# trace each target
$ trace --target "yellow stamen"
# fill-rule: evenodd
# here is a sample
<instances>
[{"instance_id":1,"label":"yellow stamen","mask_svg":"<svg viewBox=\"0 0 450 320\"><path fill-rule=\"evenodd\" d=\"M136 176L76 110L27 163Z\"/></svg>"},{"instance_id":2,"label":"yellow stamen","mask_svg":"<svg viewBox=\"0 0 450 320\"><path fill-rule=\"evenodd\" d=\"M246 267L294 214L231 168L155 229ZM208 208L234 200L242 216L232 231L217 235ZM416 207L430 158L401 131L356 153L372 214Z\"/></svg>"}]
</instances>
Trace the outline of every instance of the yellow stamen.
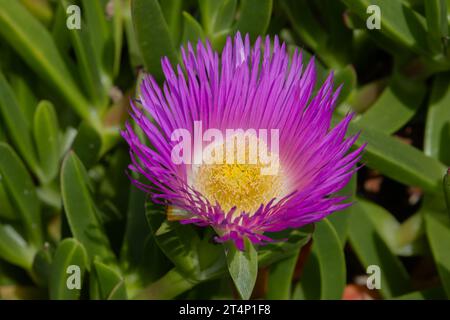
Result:
<instances>
[{"instance_id":1,"label":"yellow stamen","mask_svg":"<svg viewBox=\"0 0 450 320\"><path fill-rule=\"evenodd\" d=\"M237 206L236 215L244 211L252 215L262 204L267 204L271 199L275 198L279 199L283 194L283 184L282 173L279 167L276 174L264 174L262 169L266 168L270 165L262 162L258 154L254 148L263 147L269 157L273 155L267 151L267 147L263 141L254 136L252 137L245 136L245 144L234 143L237 137L232 137L226 140L224 144L214 146L216 151L220 148L224 150L222 163L206 164L202 164L196 171L193 182L194 188L203 194L212 204L219 203L224 212L228 212L232 207ZM242 152L242 148L245 148L243 153L246 157L244 163L239 163L238 154L238 149ZM229 158L230 154L234 154L234 162L230 163ZM252 162L250 159L252 152L257 157ZM229 142L231 142L232 149L229 148Z\"/></svg>"}]
</instances>

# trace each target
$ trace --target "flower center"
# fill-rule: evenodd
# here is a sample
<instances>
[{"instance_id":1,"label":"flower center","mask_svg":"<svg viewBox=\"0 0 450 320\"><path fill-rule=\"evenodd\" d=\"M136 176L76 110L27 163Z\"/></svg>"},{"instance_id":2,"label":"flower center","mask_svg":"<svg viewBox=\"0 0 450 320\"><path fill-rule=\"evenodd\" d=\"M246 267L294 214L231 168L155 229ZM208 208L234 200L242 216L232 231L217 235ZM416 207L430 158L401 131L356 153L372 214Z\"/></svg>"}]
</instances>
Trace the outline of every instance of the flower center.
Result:
<instances>
[{"instance_id":1,"label":"flower center","mask_svg":"<svg viewBox=\"0 0 450 320\"><path fill-rule=\"evenodd\" d=\"M238 137L234 136L228 139L223 143L210 144L203 154L203 164L198 167L194 176L194 188L201 193L214 205L218 203L224 212L228 212L231 208L236 207L236 215L245 212L251 215L263 204L264 205L274 198L279 199L283 194L283 184L282 173L280 169L278 155L268 151L265 142L255 136L249 135L238 141Z\"/></svg>"}]
</instances>

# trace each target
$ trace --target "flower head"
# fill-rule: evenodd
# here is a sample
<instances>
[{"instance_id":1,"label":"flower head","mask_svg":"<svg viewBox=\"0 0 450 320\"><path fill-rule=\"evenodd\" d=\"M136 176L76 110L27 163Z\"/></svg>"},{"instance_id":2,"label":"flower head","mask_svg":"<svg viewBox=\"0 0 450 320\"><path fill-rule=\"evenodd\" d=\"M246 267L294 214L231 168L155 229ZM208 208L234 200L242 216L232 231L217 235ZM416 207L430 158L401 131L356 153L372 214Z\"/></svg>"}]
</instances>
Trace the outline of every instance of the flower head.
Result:
<instances>
[{"instance_id":1,"label":"flower head","mask_svg":"<svg viewBox=\"0 0 450 320\"><path fill-rule=\"evenodd\" d=\"M248 35L243 40L238 32L234 40L228 39L221 55L214 51L209 44L198 43L195 51L189 43L187 50L182 48L183 66L178 65L175 72L167 58L162 58L162 66L166 80L161 89L151 75L142 82L140 100L143 110L132 103L131 116L146 136L147 143L141 141L130 123L122 133L129 145L132 162L129 168L145 177L148 183L134 181L137 186L152 194L154 201L181 208L188 213L180 222L213 227L218 234L217 241L233 240L239 248L243 248L243 238L247 236L254 244L271 241L269 233L302 226L322 219L333 212L348 207L350 203L343 203L346 197L333 195L349 182L365 146L350 151L358 136L344 137L353 114L348 115L331 130L330 122L340 88L333 92L333 74L329 76L315 95L316 76L314 58L304 67L301 52L295 51L290 59L284 43L280 45L277 36L272 43L268 36L263 44L259 37L252 49Z\"/></svg>"}]
</instances>

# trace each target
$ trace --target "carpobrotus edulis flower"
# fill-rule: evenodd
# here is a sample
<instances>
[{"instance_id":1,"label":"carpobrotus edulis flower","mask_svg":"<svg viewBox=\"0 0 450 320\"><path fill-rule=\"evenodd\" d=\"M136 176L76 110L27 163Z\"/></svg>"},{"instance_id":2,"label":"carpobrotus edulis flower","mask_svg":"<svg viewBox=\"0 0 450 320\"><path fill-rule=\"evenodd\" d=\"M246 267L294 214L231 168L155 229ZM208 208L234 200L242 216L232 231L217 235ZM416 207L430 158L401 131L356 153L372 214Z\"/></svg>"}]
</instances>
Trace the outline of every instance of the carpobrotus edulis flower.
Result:
<instances>
[{"instance_id":1,"label":"carpobrotus edulis flower","mask_svg":"<svg viewBox=\"0 0 450 320\"><path fill-rule=\"evenodd\" d=\"M243 40L238 32L234 40L228 39L221 55L213 51L210 45L199 42L195 50L190 44L182 52L183 66L178 65L176 73L167 58L161 59L165 78L162 89L150 75L142 81L140 98L141 110L132 102L131 116L149 141L141 141L131 125L127 124L123 136L129 145L132 162L130 169L142 175L148 183L134 181L136 185L152 195L153 201L180 208L187 212L179 222L213 227L217 233L217 242L232 240L242 250L244 236L256 244L271 241L270 232L299 227L322 219L331 213L349 206L345 196L335 196L349 181L365 146L350 151L358 136L344 137L353 114L349 114L331 130L330 124L334 108L340 89L333 91L333 74L329 76L313 97L316 75L314 59L309 62L304 70L301 52L295 51L290 59L284 43L280 45L277 37L272 41L267 37L264 45L259 37L252 48L248 36Z\"/></svg>"}]
</instances>

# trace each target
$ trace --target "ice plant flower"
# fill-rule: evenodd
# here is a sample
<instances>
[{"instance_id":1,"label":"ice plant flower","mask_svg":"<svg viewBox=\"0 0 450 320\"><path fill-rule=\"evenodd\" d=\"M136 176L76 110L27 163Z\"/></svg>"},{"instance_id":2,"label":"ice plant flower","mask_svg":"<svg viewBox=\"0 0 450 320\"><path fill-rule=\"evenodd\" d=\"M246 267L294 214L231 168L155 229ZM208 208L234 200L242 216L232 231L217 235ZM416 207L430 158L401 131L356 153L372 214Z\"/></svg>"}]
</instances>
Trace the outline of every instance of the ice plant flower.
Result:
<instances>
[{"instance_id":1,"label":"ice plant flower","mask_svg":"<svg viewBox=\"0 0 450 320\"><path fill-rule=\"evenodd\" d=\"M131 101L131 116L149 141L141 141L129 122L122 134L129 145L132 162L128 168L147 179L145 183L134 180L135 185L152 195L153 201L180 208L188 213L179 222L213 227L217 234L216 241L221 242L231 240L242 250L244 237L261 244L271 241L270 233L301 226L318 221L330 214L349 206L345 196L334 195L348 183L365 146L350 151L358 136L344 137L353 114L348 114L333 129L329 126L340 88L334 91L332 73L314 95L316 76L314 58L304 68L301 52L295 51L291 58L284 43L280 44L276 36L273 43L269 37L264 40L258 38L252 48L247 35L244 40L238 32L233 41L229 37L221 54L214 51L209 44L197 43L196 50L189 44L182 52L182 64L174 70L166 57L161 60L165 81L161 89L152 76L148 76L142 81L139 101L143 109ZM204 130L213 129L223 133L224 140L207 139L183 141L184 145L194 149L199 145L210 152L200 163L173 161L174 148L180 147L181 136L173 133L181 129L193 136L198 135L198 123ZM237 149L245 147L244 155L247 160L253 148L247 148L251 141L256 142L259 149L269 150L266 155L277 160L276 174L264 174L262 170L267 166L257 155L256 162L244 163L221 161L207 161L208 156L222 161L229 153L242 152L224 146L231 141ZM245 135L244 144L235 143L236 137L224 134L229 129L257 132L261 129L278 132L274 140L252 134ZM182 157L191 154L191 150L181 150ZM194 151L192 157L198 156L198 151ZM277 148L271 148L277 142ZM214 151L208 150L212 145Z\"/></svg>"}]
</instances>

